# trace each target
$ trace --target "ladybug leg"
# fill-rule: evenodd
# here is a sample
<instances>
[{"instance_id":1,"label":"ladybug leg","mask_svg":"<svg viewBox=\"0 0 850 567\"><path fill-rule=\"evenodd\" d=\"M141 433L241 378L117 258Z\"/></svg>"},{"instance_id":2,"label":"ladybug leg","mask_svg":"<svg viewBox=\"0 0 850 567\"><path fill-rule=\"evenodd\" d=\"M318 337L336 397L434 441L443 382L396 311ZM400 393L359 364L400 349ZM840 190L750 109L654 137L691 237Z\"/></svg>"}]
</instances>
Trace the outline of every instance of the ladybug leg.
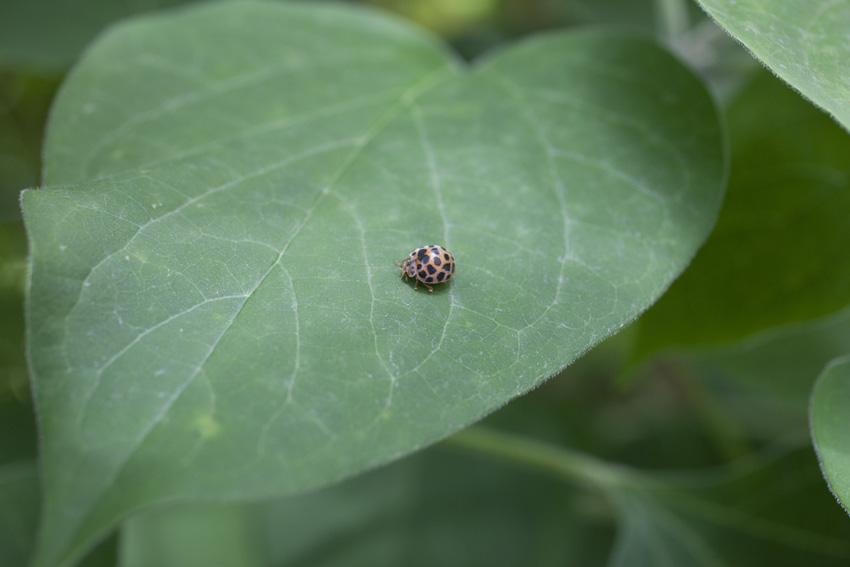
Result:
<instances>
[{"instance_id":1,"label":"ladybug leg","mask_svg":"<svg viewBox=\"0 0 850 567\"><path fill-rule=\"evenodd\" d=\"M433 292L433 287L423 282L423 285L427 288L429 292Z\"/></svg>"},{"instance_id":2,"label":"ladybug leg","mask_svg":"<svg viewBox=\"0 0 850 567\"><path fill-rule=\"evenodd\" d=\"M405 280L406 282L407 278L407 275L404 268L403 264L397 261L395 262L396 266L400 267L401 271L401 275Z\"/></svg>"}]
</instances>

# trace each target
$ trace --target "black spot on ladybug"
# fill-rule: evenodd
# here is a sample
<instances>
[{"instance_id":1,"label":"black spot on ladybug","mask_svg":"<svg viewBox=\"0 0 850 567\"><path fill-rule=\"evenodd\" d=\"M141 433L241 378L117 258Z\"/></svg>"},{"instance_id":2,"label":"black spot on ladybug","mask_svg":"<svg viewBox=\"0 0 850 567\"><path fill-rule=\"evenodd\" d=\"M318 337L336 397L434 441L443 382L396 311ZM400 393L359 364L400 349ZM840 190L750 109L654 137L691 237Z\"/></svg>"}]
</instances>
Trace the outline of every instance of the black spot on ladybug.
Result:
<instances>
[{"instance_id":1,"label":"black spot on ladybug","mask_svg":"<svg viewBox=\"0 0 850 567\"><path fill-rule=\"evenodd\" d=\"M418 272L418 277L421 279L423 279L427 277L426 271L422 270Z\"/></svg>"},{"instance_id":2,"label":"black spot on ladybug","mask_svg":"<svg viewBox=\"0 0 850 567\"><path fill-rule=\"evenodd\" d=\"M447 251L443 256L446 261L449 261L451 257L449 253Z\"/></svg>"},{"instance_id":3,"label":"black spot on ladybug","mask_svg":"<svg viewBox=\"0 0 850 567\"><path fill-rule=\"evenodd\" d=\"M426 283L433 283L434 281L434 277L430 276L425 279Z\"/></svg>"},{"instance_id":4,"label":"black spot on ladybug","mask_svg":"<svg viewBox=\"0 0 850 567\"><path fill-rule=\"evenodd\" d=\"M446 274L444 273L446 272L441 272L436 276L436 280L439 282L442 282Z\"/></svg>"},{"instance_id":5,"label":"black spot on ladybug","mask_svg":"<svg viewBox=\"0 0 850 567\"><path fill-rule=\"evenodd\" d=\"M433 260L433 265L438 267L441 266L442 262L440 258L438 257L434 257Z\"/></svg>"},{"instance_id":6,"label":"black spot on ladybug","mask_svg":"<svg viewBox=\"0 0 850 567\"><path fill-rule=\"evenodd\" d=\"M427 270L429 274L433 275L437 270L434 266L429 264L427 267Z\"/></svg>"}]
</instances>

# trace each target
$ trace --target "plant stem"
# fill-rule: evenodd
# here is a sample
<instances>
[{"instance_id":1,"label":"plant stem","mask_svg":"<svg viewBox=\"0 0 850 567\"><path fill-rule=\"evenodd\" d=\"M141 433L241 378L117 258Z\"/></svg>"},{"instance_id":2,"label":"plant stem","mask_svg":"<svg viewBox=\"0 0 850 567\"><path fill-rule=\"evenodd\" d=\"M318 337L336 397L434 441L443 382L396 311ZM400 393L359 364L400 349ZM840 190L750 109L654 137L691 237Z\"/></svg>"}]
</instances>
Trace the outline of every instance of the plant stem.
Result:
<instances>
[{"instance_id":1,"label":"plant stem","mask_svg":"<svg viewBox=\"0 0 850 567\"><path fill-rule=\"evenodd\" d=\"M605 462L574 450L516 435L501 432L481 426L474 426L455 434L445 441L451 444L533 468L553 476L561 480L577 482L600 490L607 491L626 485L644 484L645 479L637 472L626 467Z\"/></svg>"},{"instance_id":2,"label":"plant stem","mask_svg":"<svg viewBox=\"0 0 850 567\"><path fill-rule=\"evenodd\" d=\"M674 42L684 34L689 25L686 3L681 0L655 0L656 24L660 37L664 38L668 42Z\"/></svg>"}]
</instances>

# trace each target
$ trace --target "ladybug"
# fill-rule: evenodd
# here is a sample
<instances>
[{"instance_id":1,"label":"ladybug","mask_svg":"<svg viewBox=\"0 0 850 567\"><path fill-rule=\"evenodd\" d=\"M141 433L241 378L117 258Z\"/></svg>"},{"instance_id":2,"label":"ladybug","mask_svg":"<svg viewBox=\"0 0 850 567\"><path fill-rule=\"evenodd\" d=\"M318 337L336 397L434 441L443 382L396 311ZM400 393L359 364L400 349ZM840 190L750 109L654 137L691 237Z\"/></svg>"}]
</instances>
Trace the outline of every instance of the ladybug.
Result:
<instances>
[{"instance_id":1,"label":"ladybug","mask_svg":"<svg viewBox=\"0 0 850 567\"><path fill-rule=\"evenodd\" d=\"M440 245L428 245L414 250L403 263L396 261L396 265L400 267L402 276L406 279L409 277L415 280L414 290L416 290L419 282L423 283L430 293L433 289L430 284L447 282L454 276L455 268L455 261L450 252Z\"/></svg>"}]
</instances>

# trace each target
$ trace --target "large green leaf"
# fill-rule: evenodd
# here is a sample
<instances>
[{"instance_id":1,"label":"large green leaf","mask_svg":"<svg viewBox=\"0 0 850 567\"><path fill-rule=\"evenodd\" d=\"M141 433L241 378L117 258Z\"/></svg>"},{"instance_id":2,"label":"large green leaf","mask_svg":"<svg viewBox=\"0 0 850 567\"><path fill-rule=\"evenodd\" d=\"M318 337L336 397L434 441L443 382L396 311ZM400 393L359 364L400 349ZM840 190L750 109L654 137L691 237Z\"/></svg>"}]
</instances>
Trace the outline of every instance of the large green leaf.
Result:
<instances>
[{"instance_id":1,"label":"large green leaf","mask_svg":"<svg viewBox=\"0 0 850 567\"><path fill-rule=\"evenodd\" d=\"M637 349L642 354L673 345L700 345L733 341L774 326L809 320L834 312L850 304L850 264L844 260L850 244L850 233L847 229L847 212L850 208L850 136L843 129L766 72L756 77L730 106L728 112L732 159L728 195L714 231L691 265L657 304L641 318Z\"/></svg>"},{"instance_id":2,"label":"large green leaf","mask_svg":"<svg viewBox=\"0 0 850 567\"><path fill-rule=\"evenodd\" d=\"M850 129L850 82L847 78L847 62L850 58L850 42L847 37L850 26L850 2L838 1L813 3L805 0L699 0L702 5L717 21L775 73L837 119L846 129Z\"/></svg>"},{"instance_id":3,"label":"large green leaf","mask_svg":"<svg viewBox=\"0 0 850 567\"><path fill-rule=\"evenodd\" d=\"M45 503L39 564L65 564L125 515L149 503L191 498L246 498L301 491L388 461L460 429L555 373L592 345L637 317L680 272L710 229L722 195L724 156L716 112L701 84L666 53L647 41L613 35L555 34L525 42L466 69L430 37L382 15L342 6L237 3L219 5L141 20L116 28L93 47L63 87L53 111L46 146L45 179L52 187L23 194L32 261L28 308L30 354L42 432ZM448 245L458 262L457 277L431 294L404 284L394 263L415 247L432 242Z\"/></svg>"},{"instance_id":4,"label":"large green leaf","mask_svg":"<svg viewBox=\"0 0 850 567\"><path fill-rule=\"evenodd\" d=\"M818 378L812 397L810 409L812 433L822 469L832 491L846 510L850 510L850 434L850 419L848 419L848 409L850 402L850 360L846 357L834 360Z\"/></svg>"}]
</instances>

